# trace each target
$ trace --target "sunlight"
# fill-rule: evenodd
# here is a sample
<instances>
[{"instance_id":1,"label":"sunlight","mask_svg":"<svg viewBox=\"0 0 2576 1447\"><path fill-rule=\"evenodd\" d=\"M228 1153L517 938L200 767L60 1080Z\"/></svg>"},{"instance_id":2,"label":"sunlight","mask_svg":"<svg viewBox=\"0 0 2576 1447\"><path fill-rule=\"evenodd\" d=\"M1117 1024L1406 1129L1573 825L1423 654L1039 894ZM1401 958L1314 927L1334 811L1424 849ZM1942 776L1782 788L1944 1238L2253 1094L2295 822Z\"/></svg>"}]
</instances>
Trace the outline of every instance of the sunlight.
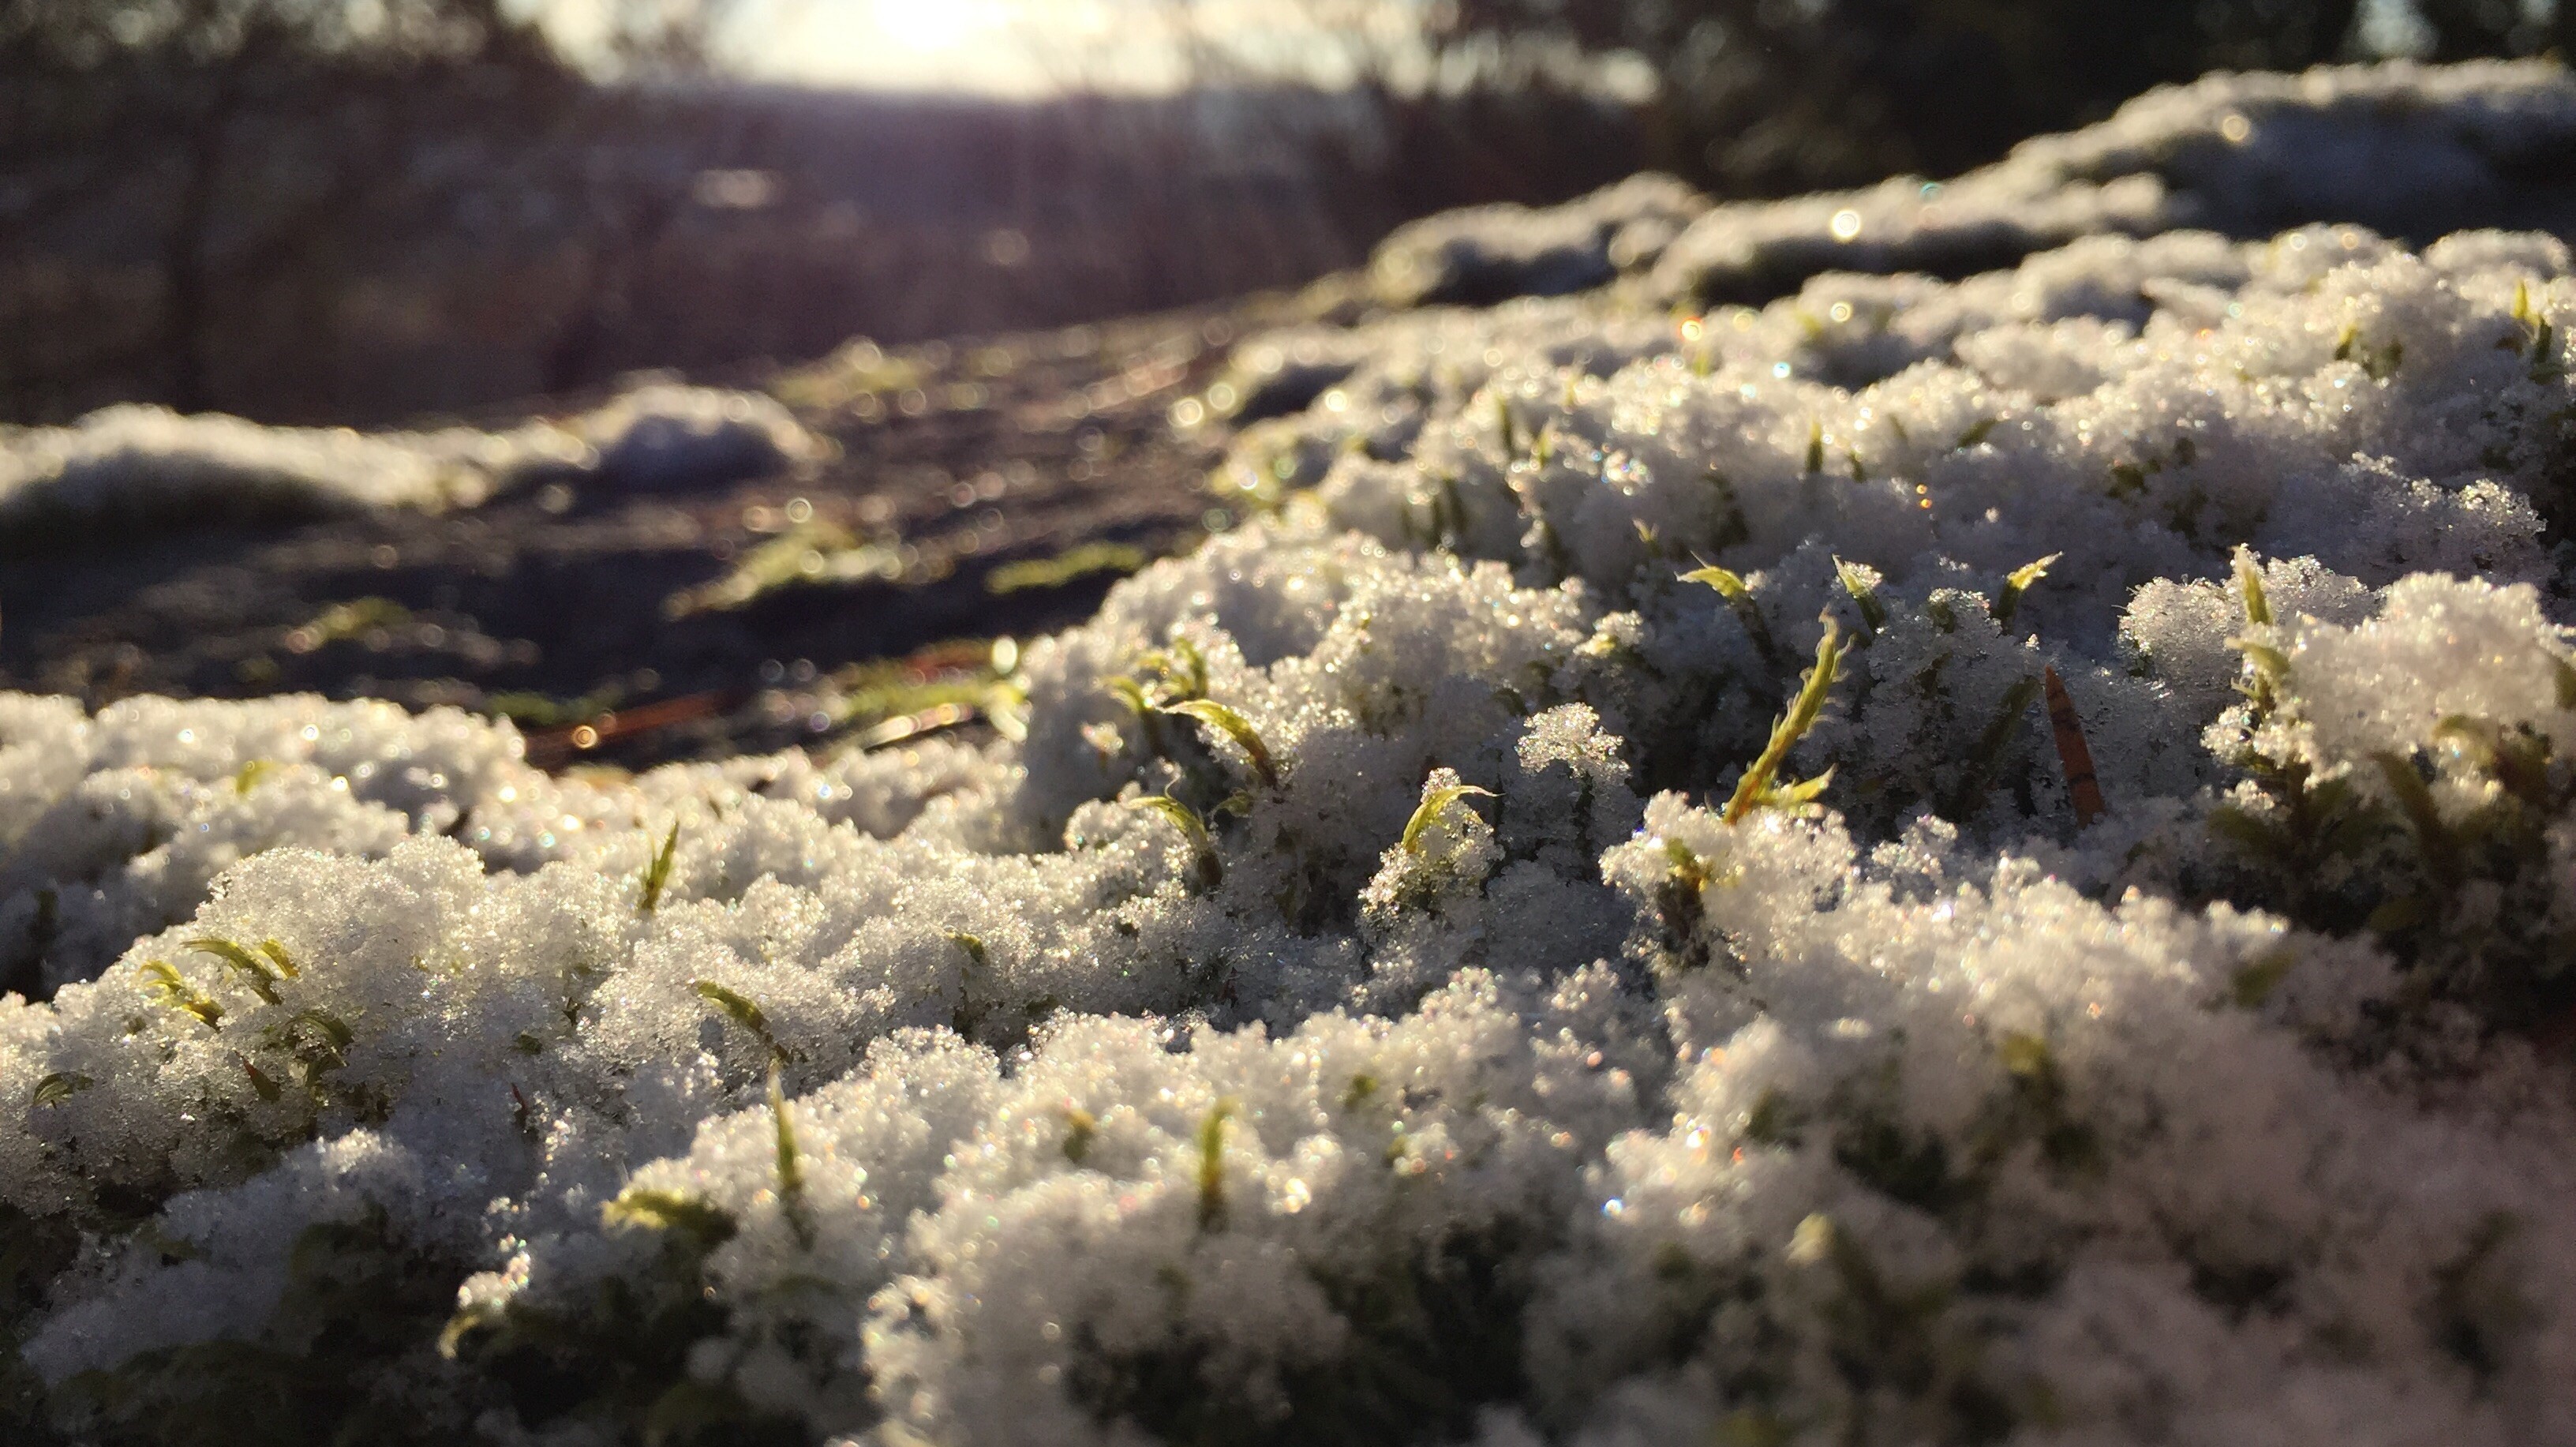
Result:
<instances>
[{"instance_id":1,"label":"sunlight","mask_svg":"<svg viewBox=\"0 0 2576 1447\"><path fill-rule=\"evenodd\" d=\"M1047 90L1050 78L1031 43L1034 20L1046 8L1023 0L755 0L737 20L734 40L747 73L811 84L899 90L1024 94Z\"/></svg>"},{"instance_id":2,"label":"sunlight","mask_svg":"<svg viewBox=\"0 0 2576 1447\"><path fill-rule=\"evenodd\" d=\"M875 0L863 6L865 24L880 39L902 49L926 55L955 50L1006 27L1011 18L1004 5L988 0L948 0L944 3L926 3L922 0Z\"/></svg>"}]
</instances>

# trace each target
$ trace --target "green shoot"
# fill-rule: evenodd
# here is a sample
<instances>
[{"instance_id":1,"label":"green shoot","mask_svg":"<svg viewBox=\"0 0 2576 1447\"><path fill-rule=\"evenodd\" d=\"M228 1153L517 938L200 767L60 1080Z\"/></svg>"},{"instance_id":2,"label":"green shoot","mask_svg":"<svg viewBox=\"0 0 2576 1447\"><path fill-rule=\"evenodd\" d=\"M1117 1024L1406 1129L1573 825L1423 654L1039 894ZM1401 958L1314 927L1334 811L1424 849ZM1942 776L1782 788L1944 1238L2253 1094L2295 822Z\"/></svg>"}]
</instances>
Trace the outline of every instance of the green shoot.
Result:
<instances>
[{"instance_id":1,"label":"green shoot","mask_svg":"<svg viewBox=\"0 0 2576 1447\"><path fill-rule=\"evenodd\" d=\"M642 881L638 904L638 914L649 916L657 911L673 869L680 826L675 817L664 840L648 865Z\"/></svg>"},{"instance_id":2,"label":"green shoot","mask_svg":"<svg viewBox=\"0 0 2576 1447\"><path fill-rule=\"evenodd\" d=\"M2393 339L2383 347L2372 347L2364 338L2358 321L2346 324L2338 339L2334 360L2356 362L2372 380L2384 381L2393 376L2402 362L2404 351L2403 340Z\"/></svg>"},{"instance_id":3,"label":"green shoot","mask_svg":"<svg viewBox=\"0 0 2576 1447\"><path fill-rule=\"evenodd\" d=\"M1131 545L1090 541L1050 558L1018 561L997 566L985 575L986 591L998 597L1029 590L1061 588L1076 581L1102 574L1127 575L1142 570L1151 560L1144 551Z\"/></svg>"},{"instance_id":4,"label":"green shoot","mask_svg":"<svg viewBox=\"0 0 2576 1447\"><path fill-rule=\"evenodd\" d=\"M805 1209L801 1156L782 1086L777 1063L774 1059L767 1075L767 1101L774 1120L777 1180L782 1210L802 1245L812 1247L813 1230Z\"/></svg>"},{"instance_id":5,"label":"green shoot","mask_svg":"<svg viewBox=\"0 0 2576 1447\"><path fill-rule=\"evenodd\" d=\"M209 1028L215 1027L225 1014L221 1006L191 984L168 962L156 959L144 963L140 968L147 990L163 1003L193 1016Z\"/></svg>"},{"instance_id":6,"label":"green shoot","mask_svg":"<svg viewBox=\"0 0 2576 1447\"><path fill-rule=\"evenodd\" d=\"M1127 807L1150 810L1171 823L1183 833L1194 851L1201 880L1210 889L1222 882L1223 865L1216 852L1204 821L1195 809L1168 794L1138 796L1126 801Z\"/></svg>"},{"instance_id":7,"label":"green shoot","mask_svg":"<svg viewBox=\"0 0 2576 1447\"><path fill-rule=\"evenodd\" d=\"M94 1078L79 1072L53 1072L42 1078L33 1091L30 1102L31 1109L57 1105L72 1095L95 1084Z\"/></svg>"},{"instance_id":8,"label":"green shoot","mask_svg":"<svg viewBox=\"0 0 2576 1447\"><path fill-rule=\"evenodd\" d=\"M1877 576L1874 571L1836 557L1834 563L1841 584L1858 605L1864 621L1866 633L1863 642L1869 641L1887 622L1888 612L1877 591Z\"/></svg>"},{"instance_id":9,"label":"green shoot","mask_svg":"<svg viewBox=\"0 0 2576 1447\"><path fill-rule=\"evenodd\" d=\"M2238 684L2239 690L2251 701L2257 722L2269 716L2276 702L2278 693L2285 683L2290 667L2287 657L2276 648L2245 636L2228 640L2227 646L2245 655L2248 676ZM2260 573L2249 550L2240 548L2235 555L2234 570L2248 629L2269 627L2274 618Z\"/></svg>"},{"instance_id":10,"label":"green shoot","mask_svg":"<svg viewBox=\"0 0 2576 1447\"><path fill-rule=\"evenodd\" d=\"M2436 878L2446 882L2456 870L2458 851L2432 793L2411 760L2395 752L2383 750L2370 754L2416 834L2421 855Z\"/></svg>"},{"instance_id":11,"label":"green shoot","mask_svg":"<svg viewBox=\"0 0 2576 1447\"><path fill-rule=\"evenodd\" d=\"M1501 449L1507 460L1515 458L1519 455L1520 449L1517 433L1517 420L1508 397L1499 392L1494 395L1494 408Z\"/></svg>"},{"instance_id":12,"label":"green shoot","mask_svg":"<svg viewBox=\"0 0 2576 1447\"><path fill-rule=\"evenodd\" d=\"M1237 1110L1236 1102L1228 1096L1218 1100L1203 1119L1197 1131L1198 1224L1202 1231L1220 1229L1224 1223L1227 1206L1224 1187L1223 1154L1228 1120Z\"/></svg>"},{"instance_id":13,"label":"green shoot","mask_svg":"<svg viewBox=\"0 0 2576 1447\"><path fill-rule=\"evenodd\" d=\"M2287 655L2277 648L2247 639L2238 638L2227 640L2227 647L2244 655L2256 674L2257 686L2277 686L2288 674L2290 667Z\"/></svg>"},{"instance_id":14,"label":"green shoot","mask_svg":"<svg viewBox=\"0 0 2576 1447\"><path fill-rule=\"evenodd\" d=\"M245 1056L237 1056L255 1091L263 1102L273 1103L281 1099L282 1091L280 1086Z\"/></svg>"},{"instance_id":15,"label":"green shoot","mask_svg":"<svg viewBox=\"0 0 2576 1447\"><path fill-rule=\"evenodd\" d=\"M1811 730L1821 713L1850 646L1843 641L1838 625L1827 618L1813 667L1805 673L1798 696L1775 724L1765 747L1742 776L1722 816L1732 825L1759 807L1797 807L1819 796L1832 773L1780 791L1772 783L1791 749Z\"/></svg>"},{"instance_id":16,"label":"green shoot","mask_svg":"<svg viewBox=\"0 0 2576 1447\"><path fill-rule=\"evenodd\" d=\"M2289 946L2281 946L2267 952L2237 969L2231 978L2228 994L2229 1002L2239 1008L2251 1010L2260 1008L2299 959L2296 951Z\"/></svg>"},{"instance_id":17,"label":"green shoot","mask_svg":"<svg viewBox=\"0 0 2576 1447\"><path fill-rule=\"evenodd\" d=\"M272 959L257 955L233 942L215 937L205 937L188 942L191 951L216 957L243 977L245 984L266 1003L274 1005L280 1002L274 983L278 970Z\"/></svg>"},{"instance_id":18,"label":"green shoot","mask_svg":"<svg viewBox=\"0 0 2576 1447\"><path fill-rule=\"evenodd\" d=\"M1097 1132L1097 1120L1091 1113L1078 1107L1068 1107L1066 1117L1068 1130L1062 1145L1062 1153L1068 1161L1079 1165L1087 1155Z\"/></svg>"},{"instance_id":19,"label":"green shoot","mask_svg":"<svg viewBox=\"0 0 2576 1447\"><path fill-rule=\"evenodd\" d=\"M1278 776L1274 761L1263 739L1241 713L1230 707L1205 698L1193 698L1166 705L1161 712L1185 716L1223 732L1246 753L1255 771L1265 786L1276 787Z\"/></svg>"},{"instance_id":20,"label":"green shoot","mask_svg":"<svg viewBox=\"0 0 2576 1447\"><path fill-rule=\"evenodd\" d=\"M1824 433L1820 420L1811 420L1804 462L1804 475L1813 476L1822 472L1825 458Z\"/></svg>"},{"instance_id":21,"label":"green shoot","mask_svg":"<svg viewBox=\"0 0 2576 1447\"><path fill-rule=\"evenodd\" d=\"M1678 576L1680 581L1701 583L1716 589L1726 601L1767 665L1775 667L1780 665L1780 652L1750 592L1749 586L1741 576L1723 567L1705 566Z\"/></svg>"},{"instance_id":22,"label":"green shoot","mask_svg":"<svg viewBox=\"0 0 2576 1447\"><path fill-rule=\"evenodd\" d=\"M2006 694L2000 710L1981 735L1968 762L1968 770L1946 815L1955 821L1968 819L1982 808L1991 783L2026 714L2043 692L2043 679L2038 676L2026 676L2016 681Z\"/></svg>"},{"instance_id":23,"label":"green shoot","mask_svg":"<svg viewBox=\"0 0 2576 1447\"><path fill-rule=\"evenodd\" d=\"M504 1312L496 1306L486 1303L460 1310L450 1317L437 1339L437 1350L442 1359L452 1361L456 1359L465 1340L476 1331L500 1326Z\"/></svg>"},{"instance_id":24,"label":"green shoot","mask_svg":"<svg viewBox=\"0 0 2576 1447\"><path fill-rule=\"evenodd\" d=\"M1141 683L1131 677L1115 676L1106 680L1104 687L1139 719L1147 718L1154 708Z\"/></svg>"},{"instance_id":25,"label":"green shoot","mask_svg":"<svg viewBox=\"0 0 2576 1447\"><path fill-rule=\"evenodd\" d=\"M2000 423L2000 418L1984 417L1971 424L1960 436L1955 444L1955 450L1963 451L1984 443Z\"/></svg>"},{"instance_id":26,"label":"green shoot","mask_svg":"<svg viewBox=\"0 0 2576 1447\"><path fill-rule=\"evenodd\" d=\"M316 1070L341 1066L354 1041L354 1033L339 1017L319 1008L307 1008L266 1032L265 1038L272 1047L292 1050L306 1062L308 1081Z\"/></svg>"},{"instance_id":27,"label":"green shoot","mask_svg":"<svg viewBox=\"0 0 2576 1447\"><path fill-rule=\"evenodd\" d=\"M1741 576L1725 568L1716 566L1706 566L1678 575L1678 581L1702 583L1712 587L1730 602L1750 601L1749 586Z\"/></svg>"},{"instance_id":28,"label":"green shoot","mask_svg":"<svg viewBox=\"0 0 2576 1447\"><path fill-rule=\"evenodd\" d=\"M970 933L951 932L947 937L965 952L973 969L980 971L988 969L988 954L986 945L981 938Z\"/></svg>"},{"instance_id":29,"label":"green shoot","mask_svg":"<svg viewBox=\"0 0 2576 1447\"><path fill-rule=\"evenodd\" d=\"M2009 573L1990 613L1999 627L2008 627L2023 595L2030 587L2045 577L2048 571L2063 555L2059 552L2035 561Z\"/></svg>"},{"instance_id":30,"label":"green shoot","mask_svg":"<svg viewBox=\"0 0 2576 1447\"><path fill-rule=\"evenodd\" d=\"M602 1222L609 1227L631 1227L683 1234L691 1238L703 1249L710 1249L735 1236L737 1227L728 1213L697 1198L677 1191L630 1187L602 1207Z\"/></svg>"},{"instance_id":31,"label":"green shoot","mask_svg":"<svg viewBox=\"0 0 2576 1447\"><path fill-rule=\"evenodd\" d=\"M2250 550L2240 548L2234 557L2234 573L2242 601L2248 627L2270 626L2274 621L2259 569L2255 564Z\"/></svg>"},{"instance_id":32,"label":"green shoot","mask_svg":"<svg viewBox=\"0 0 2576 1447\"><path fill-rule=\"evenodd\" d=\"M2517 281L2511 315L2520 334L2498 342L2499 349L2520 351L2526 342L2530 379L2537 383L2562 379L2566 372L2556 358L2555 334L2552 324L2542 317L2532 302L2528 282Z\"/></svg>"},{"instance_id":33,"label":"green shoot","mask_svg":"<svg viewBox=\"0 0 2576 1447\"><path fill-rule=\"evenodd\" d=\"M1426 794L1408 821L1401 836L1401 848L1408 854L1420 854L1422 850L1422 837L1431 825L1448 807L1469 796L1494 797L1491 791L1476 786L1460 784L1441 787Z\"/></svg>"},{"instance_id":34,"label":"green shoot","mask_svg":"<svg viewBox=\"0 0 2576 1447\"><path fill-rule=\"evenodd\" d=\"M275 760L264 758L254 758L244 763L231 780L232 786L237 794L245 796L253 792L260 782L271 772L281 767Z\"/></svg>"},{"instance_id":35,"label":"green shoot","mask_svg":"<svg viewBox=\"0 0 2576 1447\"><path fill-rule=\"evenodd\" d=\"M2437 723L2432 738L2470 760L2525 804L2545 810L2551 804L2548 771L2550 746L2546 737L2518 729L2509 729L2487 719L2450 714Z\"/></svg>"},{"instance_id":36,"label":"green shoot","mask_svg":"<svg viewBox=\"0 0 2576 1447\"><path fill-rule=\"evenodd\" d=\"M1787 1258L1793 1265L1810 1266L1827 1261L1834 1254L1837 1234L1834 1223L1829 1216L1816 1212L1803 1218L1793 1232Z\"/></svg>"},{"instance_id":37,"label":"green shoot","mask_svg":"<svg viewBox=\"0 0 2576 1447\"><path fill-rule=\"evenodd\" d=\"M696 980L690 982L694 991L734 1023L760 1041L771 1053L773 1060L792 1060L797 1057L777 1040L763 1011L748 998L714 981Z\"/></svg>"},{"instance_id":38,"label":"green shoot","mask_svg":"<svg viewBox=\"0 0 2576 1447\"><path fill-rule=\"evenodd\" d=\"M1717 1447L1784 1447L1794 1439L1790 1427L1775 1414L1751 1409L1742 1409L1731 1413L1717 1423L1714 1440Z\"/></svg>"},{"instance_id":39,"label":"green shoot","mask_svg":"<svg viewBox=\"0 0 2576 1447\"><path fill-rule=\"evenodd\" d=\"M1187 636L1176 636L1167 650L1150 650L1139 661L1139 669L1150 669L1162 677L1163 702L1204 697L1208 687L1208 668L1203 652Z\"/></svg>"}]
</instances>

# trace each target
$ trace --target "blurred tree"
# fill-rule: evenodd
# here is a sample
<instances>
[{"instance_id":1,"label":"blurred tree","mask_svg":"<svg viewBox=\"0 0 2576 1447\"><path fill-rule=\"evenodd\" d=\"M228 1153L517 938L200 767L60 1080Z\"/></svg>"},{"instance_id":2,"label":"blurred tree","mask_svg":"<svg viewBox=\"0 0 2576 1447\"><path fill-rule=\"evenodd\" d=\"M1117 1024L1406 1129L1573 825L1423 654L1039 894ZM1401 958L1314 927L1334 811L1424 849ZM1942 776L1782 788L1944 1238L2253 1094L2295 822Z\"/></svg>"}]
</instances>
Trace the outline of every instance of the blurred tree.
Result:
<instances>
[{"instance_id":1,"label":"blurred tree","mask_svg":"<svg viewBox=\"0 0 2576 1447\"><path fill-rule=\"evenodd\" d=\"M11 340L0 356L0 408L18 417L57 415L97 399L93 378L114 377L111 394L148 396L187 411L244 402L224 395L217 337L245 308L298 316L324 332L363 267L496 178L490 157L535 157L570 130L597 127L613 101L529 19L496 0L0 0L0 324ZM612 0L598 63L630 73L682 71L704 64L719 0ZM604 226L630 219L627 207L606 207Z\"/></svg>"},{"instance_id":2,"label":"blurred tree","mask_svg":"<svg viewBox=\"0 0 2576 1447\"><path fill-rule=\"evenodd\" d=\"M1865 181L1900 172L1949 174L1997 156L2019 138L2090 122L2152 85L2191 78L2209 69L2298 69L2346 54L2353 44L2359 0L1830 0L1444 0L1427 11L1426 39L1437 52L1506 53L1536 49L1644 57L1659 81L1654 102L1666 165L1727 193L1777 193Z\"/></svg>"},{"instance_id":3,"label":"blurred tree","mask_svg":"<svg viewBox=\"0 0 2576 1447\"><path fill-rule=\"evenodd\" d=\"M2414 0L2414 7L2430 41L2429 59L2456 60L2488 55L2554 51L2563 58L2576 57L2576 0L2554 0L2539 9L2515 0Z\"/></svg>"},{"instance_id":4,"label":"blurred tree","mask_svg":"<svg viewBox=\"0 0 2576 1447\"><path fill-rule=\"evenodd\" d=\"M1996 157L2020 138L2094 122L2140 91L2222 68L2295 70L2326 61L2363 58L2361 0L1726 0L1421 0L1411 69L1458 94L1560 89L1581 63L1615 57L1653 74L1648 112L1655 163L1726 194L1781 194L1911 172L1950 174ZM2576 0L2412 0L2411 17L2431 59L2576 52ZM1347 9L1351 0L1304 0L1313 15ZM1380 61L1403 52L1377 44Z\"/></svg>"}]
</instances>

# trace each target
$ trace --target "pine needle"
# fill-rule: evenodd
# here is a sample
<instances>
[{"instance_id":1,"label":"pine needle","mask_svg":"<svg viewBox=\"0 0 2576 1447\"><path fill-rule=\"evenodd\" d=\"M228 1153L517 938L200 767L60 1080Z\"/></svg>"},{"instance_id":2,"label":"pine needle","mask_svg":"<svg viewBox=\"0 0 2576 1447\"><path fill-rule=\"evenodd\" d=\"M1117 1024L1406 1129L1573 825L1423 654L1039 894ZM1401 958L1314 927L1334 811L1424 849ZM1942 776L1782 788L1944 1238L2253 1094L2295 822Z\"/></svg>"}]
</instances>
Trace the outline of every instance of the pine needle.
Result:
<instances>
[{"instance_id":1,"label":"pine needle","mask_svg":"<svg viewBox=\"0 0 2576 1447\"><path fill-rule=\"evenodd\" d=\"M2061 767L2080 826L2089 826L2107 815L2107 806L2100 789L2095 766L2079 717L2062 680L2052 666L2043 669L2045 697Z\"/></svg>"}]
</instances>

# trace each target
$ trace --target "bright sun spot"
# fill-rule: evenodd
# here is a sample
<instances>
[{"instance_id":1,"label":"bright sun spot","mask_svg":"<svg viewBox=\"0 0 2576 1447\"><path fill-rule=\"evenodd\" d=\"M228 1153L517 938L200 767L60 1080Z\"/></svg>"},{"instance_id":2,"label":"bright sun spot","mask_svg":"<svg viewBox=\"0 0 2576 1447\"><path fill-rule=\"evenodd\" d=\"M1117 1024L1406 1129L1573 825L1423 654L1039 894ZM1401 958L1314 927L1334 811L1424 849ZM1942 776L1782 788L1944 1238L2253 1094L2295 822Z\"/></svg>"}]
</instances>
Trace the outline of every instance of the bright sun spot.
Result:
<instances>
[{"instance_id":1,"label":"bright sun spot","mask_svg":"<svg viewBox=\"0 0 2576 1447\"><path fill-rule=\"evenodd\" d=\"M915 52L939 52L961 48L982 33L997 28L1004 19L996 5L972 3L968 0L869 0L866 6L868 24L884 42Z\"/></svg>"}]
</instances>

